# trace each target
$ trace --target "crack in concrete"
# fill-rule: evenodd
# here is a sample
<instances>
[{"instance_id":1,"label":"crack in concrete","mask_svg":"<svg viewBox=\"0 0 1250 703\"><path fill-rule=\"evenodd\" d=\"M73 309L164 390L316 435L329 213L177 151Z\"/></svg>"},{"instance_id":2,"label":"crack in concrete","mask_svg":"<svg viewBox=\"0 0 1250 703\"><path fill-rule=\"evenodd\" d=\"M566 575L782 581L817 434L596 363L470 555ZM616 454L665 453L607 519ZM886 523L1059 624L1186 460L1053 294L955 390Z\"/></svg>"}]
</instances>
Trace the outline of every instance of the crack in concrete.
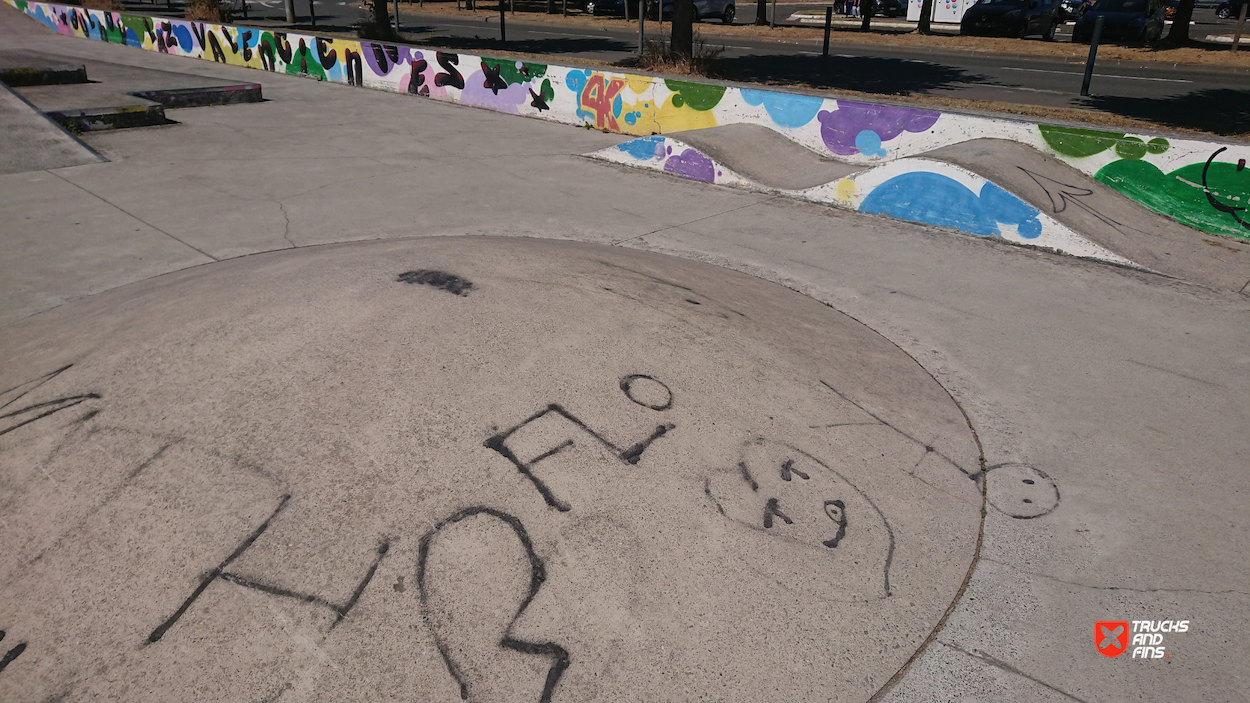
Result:
<instances>
[{"instance_id":1,"label":"crack in concrete","mask_svg":"<svg viewBox=\"0 0 1250 703\"><path fill-rule=\"evenodd\" d=\"M1014 674L1029 680L1079 703L1086 703L1086 701L1018 669L1013 666L977 649L968 649L959 644L938 640L942 645L977 659L1003 671Z\"/></svg>"},{"instance_id":2,"label":"crack in concrete","mask_svg":"<svg viewBox=\"0 0 1250 703\"><path fill-rule=\"evenodd\" d=\"M49 170L45 172L69 184L148 227L168 237L206 257L213 261L220 261L216 257L180 238L153 225L145 220L78 184L53 171Z\"/></svg>"},{"instance_id":3,"label":"crack in concrete","mask_svg":"<svg viewBox=\"0 0 1250 703\"><path fill-rule=\"evenodd\" d=\"M1235 595L1250 596L1250 593L1234 590L1209 590L1186 588L1138 588L1123 586L1110 586L1090 584L1064 580L1057 577L1041 573L1021 570L1012 565L1005 562L987 557L983 557L982 561L998 564L1014 570L1018 573L1048 580L1067 585L1097 590L1122 591L1141 593L1195 593L1209 595Z\"/></svg>"},{"instance_id":4,"label":"crack in concrete","mask_svg":"<svg viewBox=\"0 0 1250 703\"><path fill-rule=\"evenodd\" d=\"M778 199L783 196L771 196L745 205L691 220L687 222L662 227L652 231L612 242L611 246L618 246L626 242L634 241L650 235L671 229L679 228L709 219L727 214Z\"/></svg>"},{"instance_id":5,"label":"crack in concrete","mask_svg":"<svg viewBox=\"0 0 1250 703\"><path fill-rule=\"evenodd\" d=\"M289 237L289 231L290 223L289 214L284 205L281 201L275 200L274 202L279 205L281 211L284 217L284 227L283 238L290 244L291 248L298 248Z\"/></svg>"}]
</instances>

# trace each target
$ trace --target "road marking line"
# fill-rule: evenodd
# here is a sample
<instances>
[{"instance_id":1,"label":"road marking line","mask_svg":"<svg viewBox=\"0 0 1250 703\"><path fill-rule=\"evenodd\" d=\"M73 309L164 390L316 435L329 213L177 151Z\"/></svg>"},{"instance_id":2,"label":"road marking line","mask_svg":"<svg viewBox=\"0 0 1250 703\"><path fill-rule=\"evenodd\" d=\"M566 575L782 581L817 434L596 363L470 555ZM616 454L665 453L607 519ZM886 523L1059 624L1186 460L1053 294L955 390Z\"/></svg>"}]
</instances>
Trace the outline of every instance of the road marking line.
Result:
<instances>
[{"instance_id":1,"label":"road marking line","mask_svg":"<svg viewBox=\"0 0 1250 703\"><path fill-rule=\"evenodd\" d=\"M1172 79L1149 77L1139 77L1108 74L1094 74L1100 78L1111 78L1133 80L1139 80L1163 82L1184 83L1191 83L1194 81L1179 79ZM1026 72L1035 72L1064 75L1083 76L1081 72L1060 71L1011 67L1002 67L1002 70L1006 70Z\"/></svg>"}]
</instances>

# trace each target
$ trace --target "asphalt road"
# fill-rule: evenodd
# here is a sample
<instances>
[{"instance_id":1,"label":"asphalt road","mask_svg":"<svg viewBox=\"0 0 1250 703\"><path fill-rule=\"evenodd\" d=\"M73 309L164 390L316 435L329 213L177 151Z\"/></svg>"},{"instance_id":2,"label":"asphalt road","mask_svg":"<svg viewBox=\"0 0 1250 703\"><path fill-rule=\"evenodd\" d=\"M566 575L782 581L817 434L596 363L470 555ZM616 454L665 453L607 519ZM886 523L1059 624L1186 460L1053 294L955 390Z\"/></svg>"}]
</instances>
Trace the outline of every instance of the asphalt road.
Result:
<instances>
[{"instance_id":1,"label":"asphalt road","mask_svg":"<svg viewBox=\"0 0 1250 703\"><path fill-rule=\"evenodd\" d=\"M1177 66L1104 60L1097 65L1089 97L1079 96L1085 61L1059 57L1019 56L853 43L854 39L835 33L831 61L822 60L820 40L743 37L712 37L711 45L724 45L720 70L731 79L835 90L850 90L889 95L930 95L1051 107L1092 109L1155 121L1167 126L1200 129L1234 136L1250 129L1250 71L1210 66ZM467 51L501 49L617 62L633 57L638 41L637 31L580 24L567 27L507 18L507 45L500 44L498 15L482 12L480 21L420 12L407 3L399 5L403 34L412 42ZM362 14L354 0L317 0L317 28L347 30ZM247 22L261 24L284 21L282 0L253 0ZM1210 8L1198 9L1195 36L1215 31L1218 20ZM297 0L299 26L311 26L305 2ZM669 23L659 29L651 22L646 29L667 35ZM783 5L780 11L793 12L806 5ZM1070 23L1062 34L1062 40L1070 40ZM1042 41L1037 36L1021 41Z\"/></svg>"}]
</instances>

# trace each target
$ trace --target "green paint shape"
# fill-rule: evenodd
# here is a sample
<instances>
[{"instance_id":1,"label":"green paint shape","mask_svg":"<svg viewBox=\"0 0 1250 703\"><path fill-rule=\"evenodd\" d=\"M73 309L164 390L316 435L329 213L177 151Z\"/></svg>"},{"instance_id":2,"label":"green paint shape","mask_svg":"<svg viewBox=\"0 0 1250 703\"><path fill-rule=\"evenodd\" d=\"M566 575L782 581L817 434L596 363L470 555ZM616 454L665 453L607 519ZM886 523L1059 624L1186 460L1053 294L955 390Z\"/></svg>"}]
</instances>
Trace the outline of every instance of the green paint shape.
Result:
<instances>
[{"instance_id":1,"label":"green paint shape","mask_svg":"<svg viewBox=\"0 0 1250 703\"><path fill-rule=\"evenodd\" d=\"M499 68L501 77L508 85L525 84L532 80L543 77L547 70L547 65L538 63L531 63L521 62L521 68L516 60L483 58L482 63L493 69Z\"/></svg>"},{"instance_id":2,"label":"green paint shape","mask_svg":"<svg viewBox=\"0 0 1250 703\"><path fill-rule=\"evenodd\" d=\"M1075 158L1085 158L1102 152L1116 145L1118 141L1124 137L1124 133L1117 133L1048 125L1039 125L1039 129L1046 143L1058 153Z\"/></svg>"},{"instance_id":3,"label":"green paint shape","mask_svg":"<svg viewBox=\"0 0 1250 703\"><path fill-rule=\"evenodd\" d=\"M304 74L317 77L322 80L326 80L326 74L319 61L309 47L305 46L303 49L295 48L290 63L286 64L285 72L289 75Z\"/></svg>"},{"instance_id":4,"label":"green paint shape","mask_svg":"<svg viewBox=\"0 0 1250 703\"><path fill-rule=\"evenodd\" d=\"M1123 159L1135 160L1140 159L1146 154L1148 149L1147 145L1142 139L1135 137L1127 137L1115 143L1115 153Z\"/></svg>"},{"instance_id":5,"label":"green paint shape","mask_svg":"<svg viewBox=\"0 0 1250 703\"><path fill-rule=\"evenodd\" d=\"M1211 205L1203 186L1203 171L1205 163L1190 164L1166 174L1149 162L1138 160L1121 160L1109 164L1098 171L1096 179L1157 212L1188 226L1208 232L1250 240L1250 229L1240 224L1232 214L1220 211ZM1237 208L1250 208L1250 169L1238 170L1234 163L1213 162L1207 172L1206 187L1219 204ZM1244 221L1250 223L1250 213L1243 209L1236 214Z\"/></svg>"},{"instance_id":6,"label":"green paint shape","mask_svg":"<svg viewBox=\"0 0 1250 703\"><path fill-rule=\"evenodd\" d=\"M148 30L148 25L145 24L145 18L137 15L123 13L121 16L121 26L131 31L142 41L144 35Z\"/></svg>"},{"instance_id":7,"label":"green paint shape","mask_svg":"<svg viewBox=\"0 0 1250 703\"><path fill-rule=\"evenodd\" d=\"M665 79L666 86L672 91L678 93L671 98L673 106L678 108L686 106L698 111L707 111L712 109L720 102L727 87Z\"/></svg>"},{"instance_id":8,"label":"green paint shape","mask_svg":"<svg viewBox=\"0 0 1250 703\"><path fill-rule=\"evenodd\" d=\"M1155 138L1147 142L1147 151L1151 154L1159 155L1166 152L1170 147L1169 142L1163 138Z\"/></svg>"},{"instance_id":9,"label":"green paint shape","mask_svg":"<svg viewBox=\"0 0 1250 703\"><path fill-rule=\"evenodd\" d=\"M548 79L544 79L541 86L540 95L544 100L549 103L554 100L555 92L549 80Z\"/></svg>"}]
</instances>

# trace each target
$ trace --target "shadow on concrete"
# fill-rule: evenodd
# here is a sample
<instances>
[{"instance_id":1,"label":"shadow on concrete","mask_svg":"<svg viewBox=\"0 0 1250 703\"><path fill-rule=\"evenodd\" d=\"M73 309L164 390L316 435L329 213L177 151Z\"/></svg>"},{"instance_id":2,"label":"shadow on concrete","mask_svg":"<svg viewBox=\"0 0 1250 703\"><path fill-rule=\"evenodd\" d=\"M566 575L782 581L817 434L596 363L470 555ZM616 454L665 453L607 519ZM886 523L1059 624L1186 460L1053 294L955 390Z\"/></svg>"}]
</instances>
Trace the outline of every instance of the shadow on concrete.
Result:
<instances>
[{"instance_id":1,"label":"shadow on concrete","mask_svg":"<svg viewBox=\"0 0 1250 703\"><path fill-rule=\"evenodd\" d=\"M755 55L718 59L718 67L720 75L731 80L822 88L844 89L883 94L906 94L947 87L952 85L988 81L986 77L953 67L930 63L878 57L829 57L793 55Z\"/></svg>"},{"instance_id":2,"label":"shadow on concrete","mask_svg":"<svg viewBox=\"0 0 1250 703\"><path fill-rule=\"evenodd\" d=\"M1164 98L1139 98L1108 96L1095 96L1085 100L1085 105L1092 109L1155 122L1170 127L1197 129L1225 136L1250 137L1250 88L1244 89L1221 88L1196 91Z\"/></svg>"},{"instance_id":3,"label":"shadow on concrete","mask_svg":"<svg viewBox=\"0 0 1250 703\"><path fill-rule=\"evenodd\" d=\"M634 45L609 38L578 38L577 37L522 40L510 40L505 43L498 41L498 25L484 28L480 36L473 38L446 36L421 37L419 41L422 45L458 50L478 50L485 49L504 50L516 52L553 55L598 52L629 52L635 49ZM410 31L405 28L405 35Z\"/></svg>"}]
</instances>

